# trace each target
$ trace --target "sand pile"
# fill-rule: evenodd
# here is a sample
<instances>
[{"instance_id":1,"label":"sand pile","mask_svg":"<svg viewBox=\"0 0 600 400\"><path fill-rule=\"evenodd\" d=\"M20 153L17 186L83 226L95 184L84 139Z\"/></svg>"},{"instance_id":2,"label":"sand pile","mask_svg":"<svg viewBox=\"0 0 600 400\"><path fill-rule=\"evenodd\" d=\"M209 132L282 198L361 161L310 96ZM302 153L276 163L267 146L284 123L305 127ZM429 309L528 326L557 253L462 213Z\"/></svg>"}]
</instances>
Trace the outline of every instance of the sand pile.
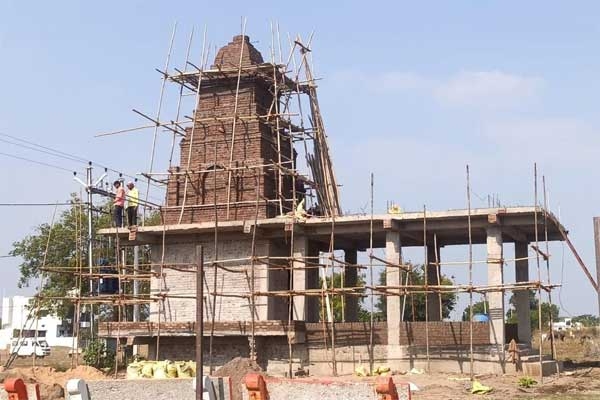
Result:
<instances>
[{"instance_id":1,"label":"sand pile","mask_svg":"<svg viewBox=\"0 0 600 400\"><path fill-rule=\"evenodd\" d=\"M67 381L74 378L83 379L87 381L106 379L105 374L95 368L87 366L79 366L63 372L57 371L53 368L47 367L15 368L4 371L0 373L0 382L7 378L21 378L26 384L33 383L38 383L40 386L41 398L49 400L53 400L64 399L64 387Z\"/></svg>"},{"instance_id":2,"label":"sand pile","mask_svg":"<svg viewBox=\"0 0 600 400\"><path fill-rule=\"evenodd\" d=\"M248 373L255 372L263 373L263 369L255 362L247 358L237 357L232 360L220 368L215 372L214 376L225 377L230 377L232 388L232 400L242 400L242 386L244 378Z\"/></svg>"}]
</instances>

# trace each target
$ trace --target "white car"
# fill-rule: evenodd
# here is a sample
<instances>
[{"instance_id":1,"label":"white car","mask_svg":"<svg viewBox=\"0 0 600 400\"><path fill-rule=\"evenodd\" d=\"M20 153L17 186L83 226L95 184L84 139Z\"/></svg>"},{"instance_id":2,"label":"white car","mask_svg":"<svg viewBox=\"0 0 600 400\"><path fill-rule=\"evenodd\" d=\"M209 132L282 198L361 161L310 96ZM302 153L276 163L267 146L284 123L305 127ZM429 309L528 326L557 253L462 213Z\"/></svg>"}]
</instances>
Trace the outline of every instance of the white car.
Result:
<instances>
[{"instance_id":1,"label":"white car","mask_svg":"<svg viewBox=\"0 0 600 400\"><path fill-rule=\"evenodd\" d=\"M20 357L29 357L34 355L34 353L36 357L44 357L50 354L51 350L46 341L33 338L24 338L20 339L12 339L10 350L11 354L16 354Z\"/></svg>"}]
</instances>

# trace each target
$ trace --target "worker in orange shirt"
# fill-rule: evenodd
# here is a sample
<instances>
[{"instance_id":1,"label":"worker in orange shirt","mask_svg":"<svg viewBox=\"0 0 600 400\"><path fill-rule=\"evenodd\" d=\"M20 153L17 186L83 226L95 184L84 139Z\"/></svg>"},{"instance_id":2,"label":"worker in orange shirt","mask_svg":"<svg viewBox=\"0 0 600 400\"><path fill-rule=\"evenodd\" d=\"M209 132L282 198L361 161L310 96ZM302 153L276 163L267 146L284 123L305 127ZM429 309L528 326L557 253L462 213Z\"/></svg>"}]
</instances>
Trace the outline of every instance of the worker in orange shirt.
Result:
<instances>
[{"instance_id":1,"label":"worker in orange shirt","mask_svg":"<svg viewBox=\"0 0 600 400\"><path fill-rule=\"evenodd\" d=\"M118 228L123 226L123 213L125 201L125 191L120 181L116 180L113 184L116 191L115 198L113 202L114 208L114 218L115 226Z\"/></svg>"}]
</instances>

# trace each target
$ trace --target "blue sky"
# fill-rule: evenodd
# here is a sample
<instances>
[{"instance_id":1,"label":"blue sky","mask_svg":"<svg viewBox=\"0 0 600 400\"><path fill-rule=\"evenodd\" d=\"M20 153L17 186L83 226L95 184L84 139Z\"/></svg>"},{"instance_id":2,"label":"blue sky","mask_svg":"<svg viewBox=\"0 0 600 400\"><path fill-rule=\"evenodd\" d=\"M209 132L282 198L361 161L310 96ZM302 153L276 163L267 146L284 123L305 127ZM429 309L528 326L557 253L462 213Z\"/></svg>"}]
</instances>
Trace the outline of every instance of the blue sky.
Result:
<instances>
[{"instance_id":1,"label":"blue sky","mask_svg":"<svg viewBox=\"0 0 600 400\"><path fill-rule=\"evenodd\" d=\"M163 68L173 23L178 22L172 65L182 66L190 29L197 29L191 60L200 60L202 32L205 26L211 55L240 31L241 16L248 17L247 34L267 59L271 42L270 21L278 21L283 37L315 33L313 46L320 101L330 139L345 211L359 211L368 205L369 173L374 172L376 209L383 212L387 200L395 200L406 210L465 208L465 164L471 165L475 206L486 206L488 194L497 194L504 205L531 205L533 201L533 162L547 179L551 210L560 215L588 266L594 267L592 217L598 214L600 174L596 168L600 123L596 110L600 91L598 46L600 5L595 2L494 2L490 1L418 2L315 2L230 2L226 3L181 1L29 2L5 0L0 3L0 132L42 144L133 174L147 170L151 146L151 131L106 138L93 138L98 133L146 124L131 108L155 114L161 79L154 68ZM1 202L57 201L80 189L69 172L0 156ZM561 314L598 313L595 294L572 256L556 243L552 249L551 274L563 283ZM0 255L8 254L12 242L30 233L33 227L50 219L53 208L1 208ZM0 143L1 151L82 172L84 165ZM16 294L17 259L0 258L0 288L7 294ZM168 137L159 140L158 168L165 166ZM465 249L443 249L445 259L465 259ZM414 248L406 253L417 262L423 251ZM446 272L461 278L465 272L455 268ZM166 116L176 98L167 96ZM481 266L476 278L485 280L485 266ZM512 246L506 246L506 257L512 257ZM508 265L507 279L515 276Z\"/></svg>"}]
</instances>

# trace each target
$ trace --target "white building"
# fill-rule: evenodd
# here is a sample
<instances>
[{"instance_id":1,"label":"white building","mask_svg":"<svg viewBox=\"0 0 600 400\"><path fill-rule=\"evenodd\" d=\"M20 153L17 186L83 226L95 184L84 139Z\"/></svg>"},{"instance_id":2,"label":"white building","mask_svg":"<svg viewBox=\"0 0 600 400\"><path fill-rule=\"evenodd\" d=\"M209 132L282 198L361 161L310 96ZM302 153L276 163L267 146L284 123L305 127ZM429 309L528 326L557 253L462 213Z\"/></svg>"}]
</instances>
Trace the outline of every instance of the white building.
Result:
<instances>
[{"instance_id":1,"label":"white building","mask_svg":"<svg viewBox=\"0 0 600 400\"><path fill-rule=\"evenodd\" d=\"M9 347L11 338L18 337L19 331L23 330L23 336L35 336L36 328L38 333L37 336L46 340L50 346L59 346L72 347L73 343L72 330L72 323L51 315L45 316L38 319L29 318L33 311L29 309L29 305L32 298L23 296L2 297L2 304L0 334L0 348L5 349Z\"/></svg>"}]
</instances>

